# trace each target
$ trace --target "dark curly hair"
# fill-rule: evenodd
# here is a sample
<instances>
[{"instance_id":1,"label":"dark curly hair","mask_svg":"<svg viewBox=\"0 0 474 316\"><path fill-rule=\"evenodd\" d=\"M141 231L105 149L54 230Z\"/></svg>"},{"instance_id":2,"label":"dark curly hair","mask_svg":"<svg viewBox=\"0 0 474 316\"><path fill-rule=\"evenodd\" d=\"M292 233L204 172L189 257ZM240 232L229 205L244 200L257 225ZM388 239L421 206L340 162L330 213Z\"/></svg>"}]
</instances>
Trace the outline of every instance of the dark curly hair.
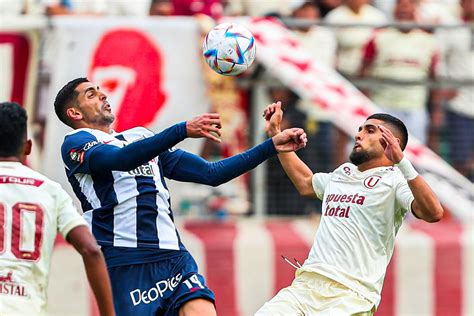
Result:
<instances>
[{"instance_id":1,"label":"dark curly hair","mask_svg":"<svg viewBox=\"0 0 474 316\"><path fill-rule=\"evenodd\" d=\"M54 106L57 117L64 123L69 126L71 126L65 110L66 110L67 106L77 98L78 94L75 90L78 85L84 82L89 82L88 78L83 77L77 78L70 81L64 86L60 89L56 96L54 103Z\"/></svg>"},{"instance_id":2,"label":"dark curly hair","mask_svg":"<svg viewBox=\"0 0 474 316\"><path fill-rule=\"evenodd\" d=\"M25 143L27 130L27 113L18 103L10 102L4 102L0 104L0 157L5 157L16 156L21 152L23 143Z\"/></svg>"},{"instance_id":3,"label":"dark curly hair","mask_svg":"<svg viewBox=\"0 0 474 316\"><path fill-rule=\"evenodd\" d=\"M406 147L408 140L408 132L406 127L404 123L399 119L389 114L383 113L377 113L368 117L367 120L370 119L375 119L380 120L386 123L391 127L392 127L392 132L394 136L399 138L400 140L400 146L403 151Z\"/></svg>"}]
</instances>

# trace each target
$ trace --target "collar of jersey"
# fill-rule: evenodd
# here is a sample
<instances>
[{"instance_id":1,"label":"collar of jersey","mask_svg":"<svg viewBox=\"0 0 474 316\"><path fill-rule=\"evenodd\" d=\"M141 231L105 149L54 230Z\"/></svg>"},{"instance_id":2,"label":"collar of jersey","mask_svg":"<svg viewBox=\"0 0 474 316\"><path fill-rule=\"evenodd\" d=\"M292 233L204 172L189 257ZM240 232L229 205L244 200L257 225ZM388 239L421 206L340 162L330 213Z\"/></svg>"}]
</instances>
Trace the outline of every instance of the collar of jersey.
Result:
<instances>
[{"instance_id":1,"label":"collar of jersey","mask_svg":"<svg viewBox=\"0 0 474 316\"><path fill-rule=\"evenodd\" d=\"M389 166L384 166L372 168L364 171L363 172L358 169L356 165L354 174L357 175L365 175L374 173L385 170L389 168L391 167Z\"/></svg>"}]
</instances>

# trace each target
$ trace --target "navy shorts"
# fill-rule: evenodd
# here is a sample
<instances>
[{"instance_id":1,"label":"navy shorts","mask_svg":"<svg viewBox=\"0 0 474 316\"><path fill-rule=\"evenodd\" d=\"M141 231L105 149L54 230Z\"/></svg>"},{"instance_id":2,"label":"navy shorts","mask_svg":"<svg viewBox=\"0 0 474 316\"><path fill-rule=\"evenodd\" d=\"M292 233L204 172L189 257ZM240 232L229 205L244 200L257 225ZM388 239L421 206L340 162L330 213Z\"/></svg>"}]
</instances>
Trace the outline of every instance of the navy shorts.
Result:
<instances>
[{"instance_id":1,"label":"navy shorts","mask_svg":"<svg viewBox=\"0 0 474 316\"><path fill-rule=\"evenodd\" d=\"M117 315L138 315L142 316L155 315L173 316L178 314L180 307L185 303L191 300L199 298L205 299L214 303L215 297L213 292L206 286L204 277L197 272L198 268L196 263L192 256L187 252L183 252L179 256L156 262L113 267L108 268L112 284L113 295L115 310Z\"/></svg>"}]
</instances>

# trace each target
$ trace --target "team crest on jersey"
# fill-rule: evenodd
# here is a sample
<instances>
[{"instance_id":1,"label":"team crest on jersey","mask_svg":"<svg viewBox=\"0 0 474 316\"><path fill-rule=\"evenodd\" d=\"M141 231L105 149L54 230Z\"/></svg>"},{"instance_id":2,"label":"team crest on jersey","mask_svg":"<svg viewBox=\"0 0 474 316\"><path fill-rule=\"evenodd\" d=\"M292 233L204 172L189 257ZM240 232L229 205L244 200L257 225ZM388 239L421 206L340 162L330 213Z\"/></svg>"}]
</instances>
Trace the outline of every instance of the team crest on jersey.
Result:
<instances>
[{"instance_id":1,"label":"team crest on jersey","mask_svg":"<svg viewBox=\"0 0 474 316\"><path fill-rule=\"evenodd\" d=\"M364 180L364 186L369 189L370 189L376 186L381 179L381 177L379 176L370 176Z\"/></svg>"},{"instance_id":2,"label":"team crest on jersey","mask_svg":"<svg viewBox=\"0 0 474 316\"><path fill-rule=\"evenodd\" d=\"M70 159L73 161L77 162L82 163L84 158L84 151L80 150L71 149L69 153Z\"/></svg>"},{"instance_id":3,"label":"team crest on jersey","mask_svg":"<svg viewBox=\"0 0 474 316\"><path fill-rule=\"evenodd\" d=\"M88 142L84 145L83 150L86 151L93 147L95 145L99 143L98 141L90 141L92 142Z\"/></svg>"},{"instance_id":4,"label":"team crest on jersey","mask_svg":"<svg viewBox=\"0 0 474 316\"><path fill-rule=\"evenodd\" d=\"M0 295L8 295L24 297L28 297L24 286L14 281L13 276L13 272L9 271L6 275L0 276Z\"/></svg>"}]
</instances>

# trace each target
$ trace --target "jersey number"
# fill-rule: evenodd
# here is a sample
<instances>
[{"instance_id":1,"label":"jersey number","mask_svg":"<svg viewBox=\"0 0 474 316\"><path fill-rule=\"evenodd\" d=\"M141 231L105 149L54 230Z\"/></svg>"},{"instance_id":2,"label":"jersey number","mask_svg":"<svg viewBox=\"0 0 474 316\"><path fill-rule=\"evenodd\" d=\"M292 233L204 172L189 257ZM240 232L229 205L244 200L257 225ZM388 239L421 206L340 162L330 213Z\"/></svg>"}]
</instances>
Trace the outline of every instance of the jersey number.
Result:
<instances>
[{"instance_id":1,"label":"jersey number","mask_svg":"<svg viewBox=\"0 0 474 316\"><path fill-rule=\"evenodd\" d=\"M22 260L34 261L40 258L40 247L43 235L43 215L44 213L42 209L38 204L28 203L24 203L18 202L12 208L12 212L11 251L15 257ZM24 214L27 213L34 213L35 217L34 228L34 235L33 250L29 251L20 249L21 241L23 235L22 232L24 218ZM6 230L6 210L4 204L0 203L0 254L4 252L5 248Z\"/></svg>"}]
</instances>

